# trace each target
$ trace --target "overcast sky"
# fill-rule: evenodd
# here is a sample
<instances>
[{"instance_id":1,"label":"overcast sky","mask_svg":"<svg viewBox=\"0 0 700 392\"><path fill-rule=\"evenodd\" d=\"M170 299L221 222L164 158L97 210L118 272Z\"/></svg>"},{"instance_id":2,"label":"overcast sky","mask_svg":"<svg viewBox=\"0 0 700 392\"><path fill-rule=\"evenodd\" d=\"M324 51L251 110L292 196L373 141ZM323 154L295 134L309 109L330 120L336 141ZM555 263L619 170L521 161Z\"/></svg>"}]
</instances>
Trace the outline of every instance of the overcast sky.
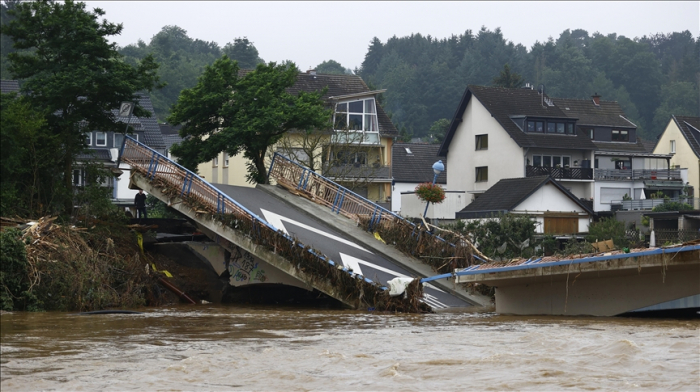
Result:
<instances>
[{"instance_id":1,"label":"overcast sky","mask_svg":"<svg viewBox=\"0 0 700 392\"><path fill-rule=\"evenodd\" d=\"M176 25L186 30L191 38L217 42L221 47L239 37L246 37L255 45L264 61L293 60L301 70L311 69L325 60L334 59L350 70L360 66L372 38L377 36L384 44L391 36L404 37L416 32L440 39L463 33L467 30L477 33L483 25L490 31L500 27L505 39L530 48L537 41L544 42L550 37L557 38L564 29L583 29L592 34L596 31L603 34L616 33L630 38L659 33L690 30L695 38L700 35L700 1L676 2L466 2L317 2L310 2L142 1L88 1L88 8L98 6L106 11L107 21L124 24L123 34L113 38L122 47L141 39L147 42L166 25Z\"/></svg>"}]
</instances>

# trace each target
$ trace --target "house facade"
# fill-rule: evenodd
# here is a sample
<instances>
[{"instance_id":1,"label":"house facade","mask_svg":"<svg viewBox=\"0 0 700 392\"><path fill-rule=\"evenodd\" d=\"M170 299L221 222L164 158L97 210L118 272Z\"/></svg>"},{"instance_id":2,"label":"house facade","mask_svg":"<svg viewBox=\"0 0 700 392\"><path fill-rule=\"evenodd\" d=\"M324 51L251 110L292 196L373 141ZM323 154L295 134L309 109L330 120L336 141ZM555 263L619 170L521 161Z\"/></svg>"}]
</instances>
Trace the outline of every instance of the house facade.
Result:
<instances>
[{"instance_id":1,"label":"house facade","mask_svg":"<svg viewBox=\"0 0 700 392\"><path fill-rule=\"evenodd\" d=\"M467 197L468 203L476 199L499 181L506 178L550 176L578 198L592 205L595 211L608 211L616 208L626 198L645 198L646 194L665 187L675 187L682 179L681 172L670 170L670 156L649 153L636 134L636 125L627 119L617 102L603 101L596 94L589 100L549 98L544 92L530 87L511 89L469 85L461 100L444 141L438 153L449 158L452 169L447 176L448 190L464 190L473 197Z\"/></svg>"},{"instance_id":2,"label":"house facade","mask_svg":"<svg viewBox=\"0 0 700 392\"><path fill-rule=\"evenodd\" d=\"M320 133L290 132L279 142L270 148L270 159L273 153L277 152L305 166L310 167L324 176L376 202L387 203L391 198L391 172L393 139L398 135L398 131L377 101L378 97L384 90L372 91L358 75L328 75L318 74L314 71L298 74L296 83L288 90L293 94L303 91L312 92L328 89L322 98L328 107L333 108L333 131ZM198 166L198 173L209 182L240 186L255 186L246 181L247 160L240 154L232 157L222 153L212 161L203 163Z\"/></svg>"},{"instance_id":3,"label":"house facade","mask_svg":"<svg viewBox=\"0 0 700 392\"><path fill-rule=\"evenodd\" d=\"M673 115L660 137L653 151L658 154L666 154L672 156L670 163L672 168L687 168L687 179L686 184L693 188L691 193L686 190L691 198L695 198L694 209L700 209L700 205L697 202L697 195L700 188L700 117L682 116L677 116Z\"/></svg>"}]
</instances>

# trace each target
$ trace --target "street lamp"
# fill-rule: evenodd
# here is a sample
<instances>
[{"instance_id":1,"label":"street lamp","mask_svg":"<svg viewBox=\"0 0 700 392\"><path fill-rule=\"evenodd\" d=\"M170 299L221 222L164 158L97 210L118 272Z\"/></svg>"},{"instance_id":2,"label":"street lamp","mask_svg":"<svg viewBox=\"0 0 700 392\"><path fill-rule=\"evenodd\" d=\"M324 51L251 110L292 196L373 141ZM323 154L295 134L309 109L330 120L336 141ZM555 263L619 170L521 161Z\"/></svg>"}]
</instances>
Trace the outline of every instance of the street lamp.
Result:
<instances>
[{"instance_id":1,"label":"street lamp","mask_svg":"<svg viewBox=\"0 0 700 392\"><path fill-rule=\"evenodd\" d=\"M432 182L433 186L436 182L438 175L444 171L445 169L444 165L441 160L439 160L432 165L432 168L434 172L434 177ZM426 216L427 212L430 202L431 201L428 201L423 215L424 219Z\"/></svg>"}]
</instances>

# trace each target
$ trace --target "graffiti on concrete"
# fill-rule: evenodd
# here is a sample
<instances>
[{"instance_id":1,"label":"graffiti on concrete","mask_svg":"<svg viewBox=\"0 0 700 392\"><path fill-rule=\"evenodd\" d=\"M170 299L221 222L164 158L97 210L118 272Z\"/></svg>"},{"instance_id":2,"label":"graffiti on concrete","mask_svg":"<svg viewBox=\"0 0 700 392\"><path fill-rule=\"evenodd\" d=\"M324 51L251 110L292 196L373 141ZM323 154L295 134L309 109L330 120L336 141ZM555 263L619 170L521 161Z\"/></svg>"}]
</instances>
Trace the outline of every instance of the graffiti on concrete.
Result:
<instances>
[{"instance_id":1,"label":"graffiti on concrete","mask_svg":"<svg viewBox=\"0 0 700 392\"><path fill-rule=\"evenodd\" d=\"M265 270L260 267L258 261L251 254L236 247L233 253L226 252L225 259L226 268L229 272L232 279L237 282L247 282L251 283L255 282L262 283L267 280Z\"/></svg>"}]
</instances>

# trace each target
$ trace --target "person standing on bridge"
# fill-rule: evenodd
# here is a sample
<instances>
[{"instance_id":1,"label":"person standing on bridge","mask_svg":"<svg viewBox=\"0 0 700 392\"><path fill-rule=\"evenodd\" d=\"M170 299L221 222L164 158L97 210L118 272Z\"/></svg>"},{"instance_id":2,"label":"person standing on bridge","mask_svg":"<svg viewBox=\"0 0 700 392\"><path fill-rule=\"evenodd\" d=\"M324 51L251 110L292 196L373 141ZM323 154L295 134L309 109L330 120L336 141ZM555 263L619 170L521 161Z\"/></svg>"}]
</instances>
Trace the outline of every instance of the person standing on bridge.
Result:
<instances>
[{"instance_id":1,"label":"person standing on bridge","mask_svg":"<svg viewBox=\"0 0 700 392\"><path fill-rule=\"evenodd\" d=\"M137 211L137 218L143 218L147 219L146 202L146 194L144 194L142 189L139 189L139 193L135 195L134 201Z\"/></svg>"}]
</instances>

